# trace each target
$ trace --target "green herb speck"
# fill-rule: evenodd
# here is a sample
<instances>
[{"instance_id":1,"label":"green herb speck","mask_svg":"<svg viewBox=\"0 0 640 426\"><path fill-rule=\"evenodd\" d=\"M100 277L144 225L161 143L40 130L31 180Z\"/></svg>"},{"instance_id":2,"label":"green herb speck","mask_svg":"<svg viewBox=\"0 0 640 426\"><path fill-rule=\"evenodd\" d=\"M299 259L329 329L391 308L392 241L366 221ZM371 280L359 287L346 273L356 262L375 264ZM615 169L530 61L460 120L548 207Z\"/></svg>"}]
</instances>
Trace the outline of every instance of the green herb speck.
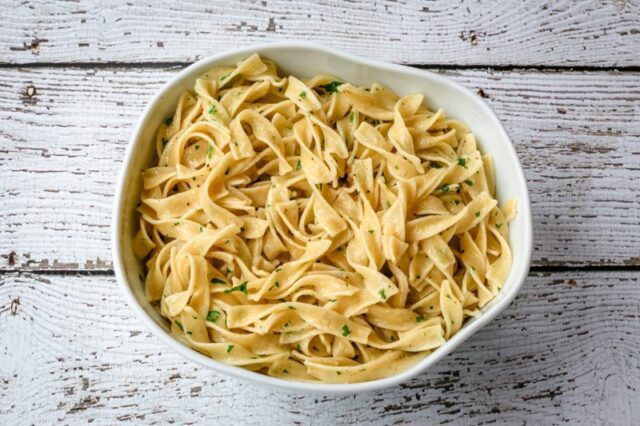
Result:
<instances>
[{"instance_id":1,"label":"green herb speck","mask_svg":"<svg viewBox=\"0 0 640 426\"><path fill-rule=\"evenodd\" d=\"M323 86L322 87L329 93L336 93L338 89L339 86L343 84L343 82L337 81L333 81L328 84Z\"/></svg>"},{"instance_id":2,"label":"green herb speck","mask_svg":"<svg viewBox=\"0 0 640 426\"><path fill-rule=\"evenodd\" d=\"M239 291L245 294L247 294L247 280L239 285L231 288L231 289L224 290L224 294L228 294L232 292Z\"/></svg>"},{"instance_id":3,"label":"green herb speck","mask_svg":"<svg viewBox=\"0 0 640 426\"><path fill-rule=\"evenodd\" d=\"M346 337L347 336L351 334L351 331L349 327L345 324L342 328L342 335Z\"/></svg>"},{"instance_id":4,"label":"green herb speck","mask_svg":"<svg viewBox=\"0 0 640 426\"><path fill-rule=\"evenodd\" d=\"M210 322L216 322L218 319L220 315L220 312L215 310L211 310L213 311L209 311L206 319Z\"/></svg>"}]
</instances>

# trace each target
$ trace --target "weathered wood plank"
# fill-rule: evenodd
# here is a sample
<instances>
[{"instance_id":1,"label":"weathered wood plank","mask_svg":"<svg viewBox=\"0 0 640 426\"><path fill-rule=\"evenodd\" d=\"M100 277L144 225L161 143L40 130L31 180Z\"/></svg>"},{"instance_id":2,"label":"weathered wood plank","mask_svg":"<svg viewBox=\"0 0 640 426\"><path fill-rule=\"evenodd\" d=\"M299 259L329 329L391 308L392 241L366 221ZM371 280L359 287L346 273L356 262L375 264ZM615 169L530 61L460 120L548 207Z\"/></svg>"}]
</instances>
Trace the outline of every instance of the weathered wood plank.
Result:
<instances>
[{"instance_id":1,"label":"weathered wood plank","mask_svg":"<svg viewBox=\"0 0 640 426\"><path fill-rule=\"evenodd\" d=\"M163 346L139 324L121 297L112 276L4 274L0 278L0 424L47 424L56 419L61 423L79 424L96 419L98 424L113 424L117 419L149 423L203 424L233 419L235 424L378 424L483 424L497 421L502 424L556 424L563 422L594 424L631 424L640 414L640 377L637 373L640 368L640 272L571 272L531 275L515 302L499 317L435 367L405 385L377 393L338 397L287 395L244 384L189 363Z\"/></svg>"},{"instance_id":2,"label":"weathered wood plank","mask_svg":"<svg viewBox=\"0 0 640 426\"><path fill-rule=\"evenodd\" d=\"M134 122L148 99L178 69L79 69L38 68L7 70L0 74L0 150L0 217L0 269L54 270L59 269L110 269L109 230L114 183L121 166L124 149ZM640 176L640 116L640 73L592 73L576 72L548 73L532 71L489 72L478 70L446 71L448 76L474 89L481 89L509 130L524 165L532 196L535 241L534 266L639 265L640 229L640 192L636 189ZM29 86L36 88L33 97L27 94Z\"/></svg>"},{"instance_id":3,"label":"weathered wood plank","mask_svg":"<svg viewBox=\"0 0 640 426\"><path fill-rule=\"evenodd\" d=\"M27 0L19 3L2 0L0 20L0 63L64 62L120 62L189 61L230 48L278 40L306 40L389 61L414 64L612 66L640 66L640 5L638 1L577 0L550 2L510 0L485 4L470 1L452 2L445 0L424 3L419 1L375 2L360 0L345 2L330 2L269 0L258 2L235 0L220 3L157 1L149 0L106 5L102 1L54 2L39 0Z\"/></svg>"}]
</instances>

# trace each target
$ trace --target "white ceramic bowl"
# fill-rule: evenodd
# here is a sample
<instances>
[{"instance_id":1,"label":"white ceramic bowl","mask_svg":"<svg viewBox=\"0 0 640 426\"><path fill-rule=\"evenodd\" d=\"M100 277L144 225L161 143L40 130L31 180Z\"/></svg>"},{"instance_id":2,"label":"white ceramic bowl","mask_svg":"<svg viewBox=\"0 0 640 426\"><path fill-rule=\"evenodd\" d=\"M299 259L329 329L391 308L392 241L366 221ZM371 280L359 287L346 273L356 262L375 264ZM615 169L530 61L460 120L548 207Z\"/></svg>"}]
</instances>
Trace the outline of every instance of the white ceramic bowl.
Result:
<instances>
[{"instance_id":1,"label":"white ceramic bowl","mask_svg":"<svg viewBox=\"0 0 640 426\"><path fill-rule=\"evenodd\" d=\"M484 101L471 91L441 75L408 67L361 58L309 43L284 42L234 50L204 59L188 67L171 79L150 101L137 123L127 149L123 167L117 183L112 228L112 244L115 273L125 298L142 322L165 344L191 361L225 374L282 390L338 394L377 390L404 382L424 371L452 351L509 305L527 277L532 249L532 225L529 198L525 177L512 143L497 117ZM136 205L141 184L141 171L152 164L155 149L154 136L159 123L173 112L180 94L192 88L196 78L214 66L233 65L255 52L276 62L282 72L300 77L309 77L321 73L327 73L353 83L366 84L377 82L389 87L400 95L418 92L425 94L427 103L433 108L443 108L448 116L462 120L469 126L477 138L482 152L493 154L495 161L498 201L502 202L512 197L518 197L518 212L510 227L510 243L513 253L513 265L507 281L498 296L483 308L481 314L467 322L455 336L416 365L389 378L367 382L350 384L329 384L301 383L274 378L218 362L191 349L171 336L168 324L146 300L142 281L143 265L135 256L132 249L132 239L138 228Z\"/></svg>"}]
</instances>

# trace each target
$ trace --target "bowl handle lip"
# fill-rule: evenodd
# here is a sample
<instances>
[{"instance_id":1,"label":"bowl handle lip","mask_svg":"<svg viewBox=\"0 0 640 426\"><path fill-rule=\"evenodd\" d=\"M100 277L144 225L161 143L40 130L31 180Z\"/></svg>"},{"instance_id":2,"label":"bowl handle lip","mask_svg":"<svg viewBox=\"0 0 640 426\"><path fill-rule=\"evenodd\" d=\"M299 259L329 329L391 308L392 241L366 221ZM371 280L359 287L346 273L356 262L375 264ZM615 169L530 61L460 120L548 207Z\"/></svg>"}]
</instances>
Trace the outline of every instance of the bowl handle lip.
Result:
<instances>
[{"instance_id":1,"label":"bowl handle lip","mask_svg":"<svg viewBox=\"0 0 640 426\"><path fill-rule=\"evenodd\" d=\"M171 349L197 364L254 384L287 391L324 394L349 394L380 390L405 382L421 373L458 347L461 343L489 322L512 302L528 275L533 247L533 230L529 190L522 166L509 135L493 110L486 101L469 89L446 77L430 71L360 57L328 47L304 41L282 41L229 50L201 59L182 70L163 85L146 105L131 134L116 185L111 226L111 246L115 277L123 295L138 318L158 338ZM137 301L125 275L120 238L123 214L125 186L133 167L131 162L139 137L151 111L169 89L196 71L204 71L214 63L233 56L297 49L316 51L356 63L381 69L416 75L428 74L431 78L463 92L476 101L477 105L489 115L503 138L509 142L506 147L516 169L519 189L518 212L524 224L523 246L520 261L510 273L507 282L511 283L501 299L491 309L486 311L470 326L463 329L445 344L408 369L389 377L367 382L348 384L309 383L284 380L262 375L234 366L224 365L204 355L185 346L166 333L148 314Z\"/></svg>"}]
</instances>

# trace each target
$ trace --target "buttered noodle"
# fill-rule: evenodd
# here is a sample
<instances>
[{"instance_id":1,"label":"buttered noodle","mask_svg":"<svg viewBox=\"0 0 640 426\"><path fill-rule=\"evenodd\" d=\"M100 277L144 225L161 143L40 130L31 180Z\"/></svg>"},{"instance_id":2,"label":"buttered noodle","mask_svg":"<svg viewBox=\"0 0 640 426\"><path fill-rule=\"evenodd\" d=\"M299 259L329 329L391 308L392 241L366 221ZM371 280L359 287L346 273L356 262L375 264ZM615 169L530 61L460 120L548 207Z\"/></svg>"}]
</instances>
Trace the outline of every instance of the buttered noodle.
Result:
<instances>
[{"instance_id":1,"label":"buttered noodle","mask_svg":"<svg viewBox=\"0 0 640 426\"><path fill-rule=\"evenodd\" d=\"M446 118L444 111L428 111L420 93L400 97L384 86L358 87L326 74L306 80L279 76L275 64L255 54L234 67L214 68L196 81L193 93L183 93L173 116L159 126L156 142L158 164L144 171L140 207L140 229L134 240L135 252L146 261L146 295L172 323L172 332L194 349L222 362L286 379L342 383L366 381L389 376L411 365L445 342L499 292L511 267L511 253L508 243L508 223L515 214L515 201L497 207L492 157L479 153L474 136L463 122Z\"/></svg>"}]
</instances>

